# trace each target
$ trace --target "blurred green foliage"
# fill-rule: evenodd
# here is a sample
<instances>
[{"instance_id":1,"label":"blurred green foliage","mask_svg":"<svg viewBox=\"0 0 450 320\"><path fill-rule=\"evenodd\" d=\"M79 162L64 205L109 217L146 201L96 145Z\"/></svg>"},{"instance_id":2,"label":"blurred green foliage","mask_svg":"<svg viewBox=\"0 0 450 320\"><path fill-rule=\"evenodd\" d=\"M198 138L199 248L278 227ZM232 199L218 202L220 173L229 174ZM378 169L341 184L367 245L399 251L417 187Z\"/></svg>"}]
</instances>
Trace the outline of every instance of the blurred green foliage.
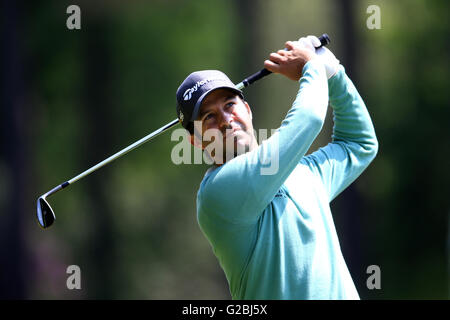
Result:
<instances>
[{"instance_id":1,"label":"blurred green foliage","mask_svg":"<svg viewBox=\"0 0 450 320\"><path fill-rule=\"evenodd\" d=\"M175 118L175 91L183 79L192 71L203 69L220 69L237 83L251 72L259 70L269 53L304 35L328 33L332 39L331 49L342 62L366 102L374 123L380 145L379 155L366 172L332 204L337 229L345 257L361 297L369 299L448 299L448 260L450 149L448 75L449 48L448 1L291 1L174 1L95 2L81 1L82 30L69 31L66 27L68 1L43 1L33 4L18 3L17 39L24 67L22 74L24 103L20 115L26 143L13 148L26 148L28 156L25 163L28 180L20 197L24 210L15 213L24 217L20 226L25 264L18 273L25 284L19 298L36 299L230 299L224 275L196 221L196 193L207 165L173 165L170 156L174 143L166 133L53 197L49 201L58 216L55 225L47 231L40 230L35 221L35 201L40 194L81 172ZM274 75L246 89L245 94L254 112L255 128L277 128L293 101L298 85L278 75ZM14 217L8 216L17 173L11 167L7 149L0 154L0 208L5 221L0 230L4 232ZM66 266L78 264L82 272L82 291L71 291L66 288ZM369 291L366 286L366 267L372 264L380 265L382 275L382 290ZM368 30L366 7L371 4L380 5L382 29ZM351 4L354 35L350 40L342 27L343 3ZM310 151L330 141L332 124L330 111L324 129ZM6 298L15 281L1 282L0 290ZM348 62L347 43L354 42L354 59ZM6 245L1 254L6 259L12 254ZM11 106L3 104L3 116ZM360 205L353 206L354 196ZM3 73L3 80L12 76Z\"/></svg>"}]
</instances>

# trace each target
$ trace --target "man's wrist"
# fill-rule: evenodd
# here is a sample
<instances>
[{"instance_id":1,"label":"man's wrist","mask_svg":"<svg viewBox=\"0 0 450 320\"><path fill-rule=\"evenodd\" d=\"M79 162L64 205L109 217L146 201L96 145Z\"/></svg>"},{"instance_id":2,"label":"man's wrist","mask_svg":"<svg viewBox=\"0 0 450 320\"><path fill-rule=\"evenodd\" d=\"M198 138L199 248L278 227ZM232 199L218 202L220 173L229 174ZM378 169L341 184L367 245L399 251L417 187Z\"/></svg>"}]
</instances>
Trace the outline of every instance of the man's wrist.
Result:
<instances>
[{"instance_id":1,"label":"man's wrist","mask_svg":"<svg viewBox=\"0 0 450 320\"><path fill-rule=\"evenodd\" d=\"M336 77L337 74L342 70L344 70L344 67L339 63L336 67L335 72L327 79L330 80Z\"/></svg>"},{"instance_id":2,"label":"man's wrist","mask_svg":"<svg viewBox=\"0 0 450 320\"><path fill-rule=\"evenodd\" d=\"M329 86L329 88L331 84L337 81L338 81L338 74L341 74L339 73L344 72L345 74L345 69L340 63L336 69L336 71L328 80Z\"/></svg>"},{"instance_id":3,"label":"man's wrist","mask_svg":"<svg viewBox=\"0 0 450 320\"><path fill-rule=\"evenodd\" d=\"M316 56L305 63L302 70L302 78L307 71L308 70L312 68L315 69L321 69L324 73L325 71L325 67L321 60Z\"/></svg>"}]
</instances>

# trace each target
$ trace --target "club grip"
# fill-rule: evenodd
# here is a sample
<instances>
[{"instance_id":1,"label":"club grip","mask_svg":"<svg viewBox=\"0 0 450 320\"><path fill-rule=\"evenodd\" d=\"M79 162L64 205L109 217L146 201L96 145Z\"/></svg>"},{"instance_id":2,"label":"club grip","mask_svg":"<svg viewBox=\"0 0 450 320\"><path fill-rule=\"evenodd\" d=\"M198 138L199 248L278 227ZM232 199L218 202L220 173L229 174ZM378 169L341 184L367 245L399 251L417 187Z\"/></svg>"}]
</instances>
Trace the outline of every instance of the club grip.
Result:
<instances>
[{"instance_id":1,"label":"club grip","mask_svg":"<svg viewBox=\"0 0 450 320\"><path fill-rule=\"evenodd\" d=\"M321 45L318 47L315 48L318 49L329 44L331 41L328 35L329 34L323 33L325 34L322 34L319 38Z\"/></svg>"},{"instance_id":2,"label":"club grip","mask_svg":"<svg viewBox=\"0 0 450 320\"><path fill-rule=\"evenodd\" d=\"M272 73L272 72L264 68L259 71L244 79L242 82L244 86L245 87L249 86L249 85L258 80ZM319 38L321 45L315 49L318 49L329 44L330 43L330 39L328 35L326 34L322 34Z\"/></svg>"}]
</instances>

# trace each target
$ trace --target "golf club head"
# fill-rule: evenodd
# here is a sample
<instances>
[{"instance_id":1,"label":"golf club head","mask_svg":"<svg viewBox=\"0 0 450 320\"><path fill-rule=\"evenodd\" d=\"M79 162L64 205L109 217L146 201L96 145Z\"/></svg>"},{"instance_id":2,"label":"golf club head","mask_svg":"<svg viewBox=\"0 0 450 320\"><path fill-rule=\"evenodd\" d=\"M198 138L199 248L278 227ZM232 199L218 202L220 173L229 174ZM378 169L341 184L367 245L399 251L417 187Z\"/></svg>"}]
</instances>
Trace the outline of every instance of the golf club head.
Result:
<instances>
[{"instance_id":1,"label":"golf club head","mask_svg":"<svg viewBox=\"0 0 450 320\"><path fill-rule=\"evenodd\" d=\"M38 198L37 203L37 216L39 224L42 228L46 228L52 225L55 219L55 215L51 207L47 201L46 201L45 197L42 196Z\"/></svg>"}]
</instances>

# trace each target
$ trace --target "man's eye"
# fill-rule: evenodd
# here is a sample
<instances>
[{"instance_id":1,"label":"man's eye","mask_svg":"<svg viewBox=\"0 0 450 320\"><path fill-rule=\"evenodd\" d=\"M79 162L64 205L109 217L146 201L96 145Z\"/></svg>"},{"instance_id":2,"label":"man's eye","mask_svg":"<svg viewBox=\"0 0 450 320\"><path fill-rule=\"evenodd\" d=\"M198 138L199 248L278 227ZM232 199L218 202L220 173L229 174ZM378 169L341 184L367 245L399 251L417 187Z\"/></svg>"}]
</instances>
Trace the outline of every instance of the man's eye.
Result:
<instances>
[{"instance_id":1,"label":"man's eye","mask_svg":"<svg viewBox=\"0 0 450 320\"><path fill-rule=\"evenodd\" d=\"M207 114L204 118L205 121L211 119L212 119L213 115L212 117L212 114Z\"/></svg>"},{"instance_id":2,"label":"man's eye","mask_svg":"<svg viewBox=\"0 0 450 320\"><path fill-rule=\"evenodd\" d=\"M230 102L226 104L226 108L230 108L230 107L234 106L234 102Z\"/></svg>"}]
</instances>

